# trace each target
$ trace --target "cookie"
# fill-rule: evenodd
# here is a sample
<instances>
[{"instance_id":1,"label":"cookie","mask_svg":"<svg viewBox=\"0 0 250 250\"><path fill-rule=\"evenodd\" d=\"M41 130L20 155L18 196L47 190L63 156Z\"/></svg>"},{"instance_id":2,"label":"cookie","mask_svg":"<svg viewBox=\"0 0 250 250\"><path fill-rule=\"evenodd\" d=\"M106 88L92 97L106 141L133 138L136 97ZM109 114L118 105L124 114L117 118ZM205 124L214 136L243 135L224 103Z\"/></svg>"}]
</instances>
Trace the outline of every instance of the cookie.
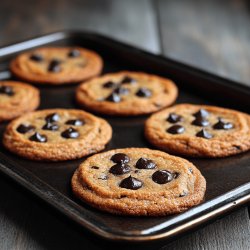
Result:
<instances>
[{"instance_id":1,"label":"cookie","mask_svg":"<svg viewBox=\"0 0 250 250\"><path fill-rule=\"evenodd\" d=\"M40 84L51 84L56 85L68 83L73 83L80 82L87 79L97 75L101 72L103 64L101 57L96 53L92 51L82 48L78 47L46 47L44 48L39 48L32 51L26 52L18 56L11 62L10 67L13 74L22 79L32 82Z\"/></svg>"},{"instance_id":2,"label":"cookie","mask_svg":"<svg viewBox=\"0 0 250 250\"><path fill-rule=\"evenodd\" d=\"M6 120L10 120L19 116L26 112L32 111L36 109L39 105L40 101L40 94L38 89L30 85L21 82L9 81L0 81L0 121Z\"/></svg>"},{"instance_id":3,"label":"cookie","mask_svg":"<svg viewBox=\"0 0 250 250\"><path fill-rule=\"evenodd\" d=\"M200 203L203 199L206 188L206 181L199 171L193 164L186 160L179 157L176 157L160 151L143 148L127 148L123 149L117 149L94 155L83 162L75 172L72 178L72 188L73 192L78 198L96 208L112 213L125 215L142 216L160 216L182 212Z\"/></svg>"},{"instance_id":4,"label":"cookie","mask_svg":"<svg viewBox=\"0 0 250 250\"><path fill-rule=\"evenodd\" d=\"M112 130L109 124L104 120L86 112L80 110L66 109L52 109L33 112L25 115L13 121L7 126L3 139L3 143L6 148L12 152L23 157L33 160L58 161L76 159L102 150L112 137Z\"/></svg>"},{"instance_id":5,"label":"cookie","mask_svg":"<svg viewBox=\"0 0 250 250\"><path fill-rule=\"evenodd\" d=\"M95 112L112 115L121 115L128 116L152 113L172 104L176 99L178 90L175 84L170 80L157 76L144 73L123 71L123 72L108 74L91 80L80 85L76 93L76 100L81 106Z\"/></svg>"},{"instance_id":6,"label":"cookie","mask_svg":"<svg viewBox=\"0 0 250 250\"><path fill-rule=\"evenodd\" d=\"M153 115L146 121L145 128L145 135L148 140L158 148L167 152L182 155L196 157L223 157L240 153L250 149L250 116L246 114L233 110L212 106L184 104L180 104L159 112Z\"/></svg>"}]
</instances>

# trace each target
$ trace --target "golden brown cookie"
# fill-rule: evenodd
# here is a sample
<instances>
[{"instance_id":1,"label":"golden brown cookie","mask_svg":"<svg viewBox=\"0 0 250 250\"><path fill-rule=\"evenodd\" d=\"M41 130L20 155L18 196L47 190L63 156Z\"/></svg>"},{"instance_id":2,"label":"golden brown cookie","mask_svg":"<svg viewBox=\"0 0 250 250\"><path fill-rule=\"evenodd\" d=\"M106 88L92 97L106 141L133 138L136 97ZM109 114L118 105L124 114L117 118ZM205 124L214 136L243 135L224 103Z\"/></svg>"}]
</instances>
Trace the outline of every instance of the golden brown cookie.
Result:
<instances>
[{"instance_id":1,"label":"golden brown cookie","mask_svg":"<svg viewBox=\"0 0 250 250\"><path fill-rule=\"evenodd\" d=\"M160 216L170 214L179 213L200 203L203 199L206 188L206 181L199 171L193 164L186 160L160 151L143 148L127 148L113 150L91 156L81 164L72 177L72 185L73 193L81 200L101 210L117 214L140 216Z\"/></svg>"},{"instance_id":2,"label":"golden brown cookie","mask_svg":"<svg viewBox=\"0 0 250 250\"><path fill-rule=\"evenodd\" d=\"M180 104L163 110L153 115L146 121L145 128L145 136L150 142L158 148L171 153L195 157L223 157L240 153L250 149L250 116L246 114L233 110L212 106L184 104Z\"/></svg>"},{"instance_id":3,"label":"golden brown cookie","mask_svg":"<svg viewBox=\"0 0 250 250\"><path fill-rule=\"evenodd\" d=\"M51 84L56 85L68 83L74 83L79 82L100 74L102 69L103 64L102 59L98 54L93 51L78 47L46 47L44 48L39 48L32 51L26 52L16 57L11 63L10 68L13 74L22 79L32 82L40 84Z\"/></svg>"},{"instance_id":4,"label":"golden brown cookie","mask_svg":"<svg viewBox=\"0 0 250 250\"><path fill-rule=\"evenodd\" d=\"M176 85L171 80L157 76L144 73L123 71L123 72L108 74L91 80L80 85L77 90L76 97L77 102L83 107L96 112L111 115L126 115L124 116L147 114L157 111L173 103L177 96L178 91Z\"/></svg>"},{"instance_id":5,"label":"golden brown cookie","mask_svg":"<svg viewBox=\"0 0 250 250\"><path fill-rule=\"evenodd\" d=\"M13 121L8 125L4 134L3 143L5 147L14 153L29 159L35 160L58 161L74 159L82 157L102 150L112 137L112 130L109 124L104 120L86 112L80 110L66 109L52 109L33 112L25 115Z\"/></svg>"},{"instance_id":6,"label":"golden brown cookie","mask_svg":"<svg viewBox=\"0 0 250 250\"><path fill-rule=\"evenodd\" d=\"M26 112L32 111L36 109L39 105L40 101L40 94L38 89L30 85L21 82L9 81L0 81L0 121L6 120L10 120L19 116Z\"/></svg>"}]
</instances>

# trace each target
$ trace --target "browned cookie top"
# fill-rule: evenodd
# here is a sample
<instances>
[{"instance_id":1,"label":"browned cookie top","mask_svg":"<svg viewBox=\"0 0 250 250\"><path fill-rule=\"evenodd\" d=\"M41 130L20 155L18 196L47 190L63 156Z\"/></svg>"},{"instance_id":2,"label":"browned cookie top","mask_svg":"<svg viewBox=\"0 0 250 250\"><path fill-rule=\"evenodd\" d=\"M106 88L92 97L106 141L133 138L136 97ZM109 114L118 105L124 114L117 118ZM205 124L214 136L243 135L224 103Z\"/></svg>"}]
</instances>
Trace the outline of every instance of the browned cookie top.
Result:
<instances>
[{"instance_id":1,"label":"browned cookie top","mask_svg":"<svg viewBox=\"0 0 250 250\"><path fill-rule=\"evenodd\" d=\"M91 153L96 152L104 148L105 144L110 140L112 131L111 128L107 122L86 112L80 110L54 109L34 112L21 117L8 125L4 135L4 145L11 151L31 159L40 160L62 160L78 158Z\"/></svg>"},{"instance_id":2,"label":"browned cookie top","mask_svg":"<svg viewBox=\"0 0 250 250\"><path fill-rule=\"evenodd\" d=\"M175 213L182 211L197 204L202 200L205 190L205 180L197 169L189 162L181 158L172 156L160 151L152 150L144 148L128 148L126 149L118 149L95 155L89 158L80 165L72 180L73 190L78 197L101 209L115 213L137 215L161 215Z\"/></svg>"},{"instance_id":3,"label":"browned cookie top","mask_svg":"<svg viewBox=\"0 0 250 250\"><path fill-rule=\"evenodd\" d=\"M158 147L168 152L169 152L193 156L214 157L221 157L239 153L248 150L250 147L250 119L248 115L232 110L211 106L184 104L180 104L162 111L151 116L147 121L145 127L145 134L149 141Z\"/></svg>"},{"instance_id":4,"label":"browned cookie top","mask_svg":"<svg viewBox=\"0 0 250 250\"><path fill-rule=\"evenodd\" d=\"M9 81L0 81L0 121L3 120L7 120L12 119L26 112L36 109L40 102L39 90L32 86L21 82Z\"/></svg>"},{"instance_id":5,"label":"browned cookie top","mask_svg":"<svg viewBox=\"0 0 250 250\"><path fill-rule=\"evenodd\" d=\"M122 115L137 115L151 113L169 105L174 102L177 96L177 88L173 82L167 79L157 76L144 73L123 71L125 72L122 72L107 74L101 77L96 78L84 83L77 89L76 98L79 104L91 110L105 114Z\"/></svg>"},{"instance_id":6,"label":"browned cookie top","mask_svg":"<svg viewBox=\"0 0 250 250\"><path fill-rule=\"evenodd\" d=\"M14 74L23 79L36 83L59 84L79 82L89 78L97 75L101 72L102 68L102 60L100 56L96 53L92 51L82 48L78 47L49 47L45 48L41 48L31 51L22 54L16 57L11 63L11 69Z\"/></svg>"}]
</instances>

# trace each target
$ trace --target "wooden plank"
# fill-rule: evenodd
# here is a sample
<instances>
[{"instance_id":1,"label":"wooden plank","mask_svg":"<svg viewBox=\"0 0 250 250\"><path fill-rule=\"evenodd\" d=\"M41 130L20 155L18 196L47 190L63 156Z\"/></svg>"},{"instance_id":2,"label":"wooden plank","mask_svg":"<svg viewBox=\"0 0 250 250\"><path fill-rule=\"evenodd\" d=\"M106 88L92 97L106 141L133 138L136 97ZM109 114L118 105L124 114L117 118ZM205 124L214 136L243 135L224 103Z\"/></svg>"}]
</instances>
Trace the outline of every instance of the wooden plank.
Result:
<instances>
[{"instance_id":1,"label":"wooden plank","mask_svg":"<svg viewBox=\"0 0 250 250\"><path fill-rule=\"evenodd\" d=\"M14 0L1 2L1 20L5 21L0 23L0 29L1 45L29 37L59 30L68 29L79 29L92 30L121 40L154 52L159 52L159 42L156 28L155 27L155 18L152 5L150 0L142 0L136 1L130 0L126 1L120 0L106 0L102 1L94 0L82 0L84 1L73 0L69 1L65 0L56 0L52 1L48 0L38 1L26 0L22 1Z\"/></svg>"},{"instance_id":2,"label":"wooden plank","mask_svg":"<svg viewBox=\"0 0 250 250\"><path fill-rule=\"evenodd\" d=\"M188 250L195 249L216 250L214 249L225 250L230 250L228 249L237 250L245 250L250 249L250 237L249 239L250 226L248 220L246 219L248 216L247 209L243 208L212 224L192 234L187 235L181 239L174 242L165 246L160 250L175 249Z\"/></svg>"},{"instance_id":3,"label":"wooden plank","mask_svg":"<svg viewBox=\"0 0 250 250\"><path fill-rule=\"evenodd\" d=\"M245 0L218 1L214 0L208 1L188 0L181 3L173 0L165 1L159 0L158 3L159 18L161 23L161 34L163 42L162 46L164 50L164 54L172 58L195 66L206 70L250 85L250 51L249 47L250 41L250 29L248 28L250 21L249 2Z\"/></svg>"}]
</instances>

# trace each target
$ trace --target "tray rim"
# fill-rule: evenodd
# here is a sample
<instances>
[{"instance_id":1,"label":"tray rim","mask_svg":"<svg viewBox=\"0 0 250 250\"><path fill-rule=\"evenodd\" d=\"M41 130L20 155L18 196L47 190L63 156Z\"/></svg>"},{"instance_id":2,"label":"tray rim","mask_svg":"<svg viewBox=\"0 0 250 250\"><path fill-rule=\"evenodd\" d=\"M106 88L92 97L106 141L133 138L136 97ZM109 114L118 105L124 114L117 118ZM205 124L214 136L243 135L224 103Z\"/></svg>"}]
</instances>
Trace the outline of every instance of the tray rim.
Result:
<instances>
[{"instance_id":1,"label":"tray rim","mask_svg":"<svg viewBox=\"0 0 250 250\"><path fill-rule=\"evenodd\" d=\"M68 211L64 206L66 205L51 198L54 196L65 201L72 202L71 200L27 170L24 171L37 181L32 183L18 170L11 167L9 162L4 162L1 156L0 161L0 171L15 181L53 207L80 225L104 239L108 240L128 242L144 242L153 241L170 237L175 236L175 234L185 232L222 215L236 208L245 204L250 201L250 181L247 183L204 203L193 208L179 215L184 215L197 210L211 202L225 200L224 198L229 198L227 205L222 202L218 203L216 208L204 215L194 219L181 225L166 231L166 227L159 228L157 232L153 234L150 232L139 233L144 231L130 231L135 234L115 234L101 229L92 223L88 223L86 219L84 221L78 220L73 216L80 212L70 209L70 204L66 204ZM111 42L115 44L148 56L155 59L166 61L175 65L192 71L192 73L201 74L205 77L211 77L215 80L222 81L220 84L232 89L237 89L243 92L250 92L250 87L234 81L209 73L205 71L176 61L163 56L154 54L108 37L94 32L74 30L66 30L54 32L13 43L12 44L0 47L0 62L1 64L1 59L21 51L33 48L53 42L57 42L61 40L73 38L79 36L91 37L95 39L103 39ZM46 186L48 193L42 192L37 184ZM0 72L0 76L2 74L8 75L9 71L5 70ZM34 47L29 45L38 41ZM0 156L5 155L0 152ZM76 206L81 207L77 203ZM195 211L194 215L198 215ZM152 227L159 227L159 225ZM21 46L22 48L16 49ZM161 225L166 223L161 223Z\"/></svg>"}]
</instances>

